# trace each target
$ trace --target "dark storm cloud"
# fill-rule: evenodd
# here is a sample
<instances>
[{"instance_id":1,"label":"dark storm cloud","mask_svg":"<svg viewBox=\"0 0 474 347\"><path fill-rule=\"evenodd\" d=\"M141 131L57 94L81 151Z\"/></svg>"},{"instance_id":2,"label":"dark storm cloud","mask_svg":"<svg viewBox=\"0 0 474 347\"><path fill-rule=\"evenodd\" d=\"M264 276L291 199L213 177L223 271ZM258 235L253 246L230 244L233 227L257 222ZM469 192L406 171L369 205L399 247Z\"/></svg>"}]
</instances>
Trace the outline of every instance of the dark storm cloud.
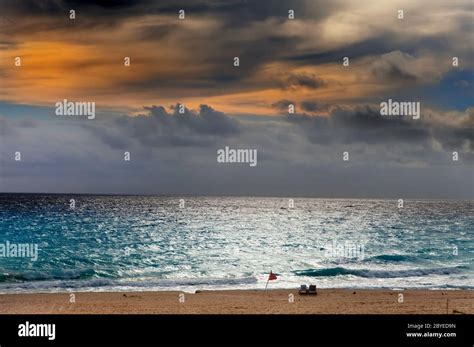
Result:
<instances>
[{"instance_id":1,"label":"dark storm cloud","mask_svg":"<svg viewBox=\"0 0 474 347\"><path fill-rule=\"evenodd\" d=\"M343 141L348 143L353 142L364 142L369 144L376 143L419 142L419 143L427 141L430 137L430 133L425 124L416 121L410 118L394 117L384 117L380 115L380 110L369 107L359 107L353 110L347 110L337 109L332 112L331 117L331 125L335 128L340 128L344 130L342 133Z\"/></svg>"},{"instance_id":2,"label":"dark storm cloud","mask_svg":"<svg viewBox=\"0 0 474 347\"><path fill-rule=\"evenodd\" d=\"M234 120L223 113L215 110L207 105L200 105L200 108L198 112L191 111L186 108L183 114L179 114L179 108L176 104L174 107L174 113L172 118L161 108L156 106L150 109L150 114L161 120L166 120L166 122L172 119L177 123L197 134L217 136L222 136L233 135L239 132L238 123Z\"/></svg>"},{"instance_id":3,"label":"dark storm cloud","mask_svg":"<svg viewBox=\"0 0 474 347\"><path fill-rule=\"evenodd\" d=\"M474 126L471 125L470 127L459 128L449 127L437 128L433 129L433 136L441 142L446 150L457 150L465 146L468 151L471 152L471 157L474 153Z\"/></svg>"},{"instance_id":4,"label":"dark storm cloud","mask_svg":"<svg viewBox=\"0 0 474 347\"><path fill-rule=\"evenodd\" d=\"M133 13L122 14L121 10L105 9L91 11L90 9L82 8L78 6L72 7L60 2L47 1L43 3L40 1L34 1L31 7L27 6L28 1L24 1L26 3L19 6L10 6L0 3L0 11L4 11L3 15L0 15L0 25L1 33L10 37L16 39L20 36L27 36L31 34L54 32L60 30L64 30L65 35L72 34L71 29L78 31L78 32L97 29L110 30L120 25L123 19L134 15ZM76 10L76 19L73 21L69 20L69 10ZM19 41L12 41L10 45L21 43L21 37ZM91 41L84 38L84 42ZM136 15L142 15L138 12Z\"/></svg>"},{"instance_id":5,"label":"dark storm cloud","mask_svg":"<svg viewBox=\"0 0 474 347\"><path fill-rule=\"evenodd\" d=\"M213 143L216 139L237 136L242 129L237 121L217 111L206 105L201 105L199 111L186 110L183 114L179 113L179 105L174 105L172 113L168 113L164 107L160 106L144 107L148 112L134 117L124 116L113 120L111 124L85 124L84 126L102 139L106 143L115 148L124 148L129 144L129 140L135 140L145 146L206 146Z\"/></svg>"},{"instance_id":6,"label":"dark storm cloud","mask_svg":"<svg viewBox=\"0 0 474 347\"><path fill-rule=\"evenodd\" d=\"M133 13L133 9L139 9L146 2L142 1L122 0L113 1L101 0L94 1L80 0L43 0L39 1L33 0L24 0L20 1L8 0L0 0L0 7L5 15L20 15L31 16L54 15L63 13L67 10L74 9L84 9L86 14L90 16L102 14L104 10L117 10L116 15L119 15L121 10L127 9L126 15ZM144 10L140 10L142 13Z\"/></svg>"},{"instance_id":7,"label":"dark storm cloud","mask_svg":"<svg viewBox=\"0 0 474 347\"><path fill-rule=\"evenodd\" d=\"M306 100L299 103L299 105L302 111L312 114L319 112L329 112L331 105L327 103L314 101L310 100ZM282 99L270 105L279 112L288 113L288 109L289 105L295 105L296 108L297 103L293 101L286 99Z\"/></svg>"},{"instance_id":8,"label":"dark storm cloud","mask_svg":"<svg viewBox=\"0 0 474 347\"><path fill-rule=\"evenodd\" d=\"M329 110L330 105L326 103L322 102L311 101L307 100L309 101L301 101L300 105L303 111L312 112L312 113L317 112L324 112Z\"/></svg>"},{"instance_id":9,"label":"dark storm cloud","mask_svg":"<svg viewBox=\"0 0 474 347\"><path fill-rule=\"evenodd\" d=\"M387 49L392 50L399 48L399 44L393 40L393 35L389 33L378 33L377 37L368 39L351 44L343 45L345 46L332 49L328 49L324 47L308 52L302 51L295 52L294 54L283 57L283 59L295 63L302 65L306 65L332 63L339 60L342 64L342 57L348 57L353 60L367 56L378 55L385 53Z\"/></svg>"},{"instance_id":10,"label":"dark storm cloud","mask_svg":"<svg viewBox=\"0 0 474 347\"><path fill-rule=\"evenodd\" d=\"M333 108L329 117L311 116L304 114L290 115L286 117L287 121L300 127L306 135L309 141L319 144L354 143L373 145L390 146L417 144L428 148L432 146L432 140L439 142L446 149L462 148L465 143L474 142L474 126L443 124L430 121L416 120L404 117L388 117L379 115L381 110L367 106L351 109Z\"/></svg>"},{"instance_id":11,"label":"dark storm cloud","mask_svg":"<svg viewBox=\"0 0 474 347\"><path fill-rule=\"evenodd\" d=\"M327 82L313 74L295 73L289 73L282 83L282 89L300 88L301 87L311 89L317 89L322 87L326 85Z\"/></svg>"},{"instance_id":12,"label":"dark storm cloud","mask_svg":"<svg viewBox=\"0 0 474 347\"><path fill-rule=\"evenodd\" d=\"M294 102L286 99L283 99L276 102L271 105L272 107L279 111L288 112L288 106L291 104L295 104Z\"/></svg>"},{"instance_id":13,"label":"dark storm cloud","mask_svg":"<svg viewBox=\"0 0 474 347\"><path fill-rule=\"evenodd\" d=\"M62 13L67 9L75 8L84 10L87 16L102 15L104 10L116 12L108 12L118 16L126 16L158 13L167 14L176 14L180 9L184 9L190 14L208 14L220 16L228 16L228 22L232 25L243 25L250 21L257 21L272 17L282 17L287 18L289 9L294 10L296 18L309 18L314 19L323 18L341 6L339 1L329 2L321 0L296 0L292 1L284 0L262 0L258 1L236 0L228 0L224 1L216 0L118 0L111 1L107 0L97 0L93 1L83 0L24 0L20 1L12 0L1 0L0 5L4 14L11 15L48 15ZM320 4L318 11L312 14L306 11L308 4L315 5Z\"/></svg>"},{"instance_id":14,"label":"dark storm cloud","mask_svg":"<svg viewBox=\"0 0 474 347\"><path fill-rule=\"evenodd\" d=\"M332 107L329 117L299 113L282 117L282 121L264 122L260 121L248 123L215 110L206 105L201 105L199 112L186 109L184 114L180 114L178 105L174 105L171 112L160 106L146 107L147 113L134 117L124 116L118 119L110 120L103 124L86 124L84 127L93 132L96 137L113 148L129 148L133 142L150 149L164 147L178 147L211 148L218 143L233 141L240 143L249 143L258 144L259 148L277 148L293 142L290 138L298 137L298 146L307 143L330 148L349 144L366 148L378 148L378 152L385 153L397 162L400 151L406 163L425 160L436 152L432 142L440 143L442 150L461 150L465 151L464 160L468 161L472 159L472 147L465 143L472 143L474 131L473 126L466 126L465 122L461 124L441 124L429 119L420 120L398 117L382 117L380 111L369 106L350 108ZM280 108L285 113L289 100L281 100L272 107ZM266 151L263 155L269 158L278 158L278 154ZM285 123L295 128L285 130ZM287 132L294 134L288 138ZM277 146L275 141L280 142Z\"/></svg>"},{"instance_id":15,"label":"dark storm cloud","mask_svg":"<svg viewBox=\"0 0 474 347\"><path fill-rule=\"evenodd\" d=\"M179 114L179 104L171 107L171 113L161 106L145 107L147 113L133 117L125 116L102 123L85 124L84 127L89 130L113 148L124 148L134 141L151 148L164 146L171 147L184 147L188 146L207 147L225 139L238 141L246 138L259 143L271 133L271 138L287 141L282 135L281 130L288 124L295 126L290 132L303 136L303 142L308 141L314 144L326 146L353 144L368 146L379 146L389 152L396 151L398 146L420 146L432 151L433 141L440 143L444 150L463 149L472 152L472 143L474 139L474 125L468 116L462 123L440 123L430 118L415 120L410 117L380 116L380 110L369 106L360 106L353 108L332 107L329 116L317 116L301 113L284 116L280 122L246 122L217 111L206 105L201 105L199 111L185 110L184 114ZM281 100L272 106L286 113L289 100Z\"/></svg>"},{"instance_id":16,"label":"dark storm cloud","mask_svg":"<svg viewBox=\"0 0 474 347\"><path fill-rule=\"evenodd\" d=\"M269 0L249 1L245 0L227 1L211 1L203 2L209 7L205 10L213 11L217 15L226 17L225 22L227 26L246 26L249 22L262 21L271 18L279 18L285 21L288 17L288 12L291 8L295 13L295 19L302 19L319 20L325 18L342 6L340 1L308 0ZM317 8L317 11L311 11L309 7Z\"/></svg>"}]
</instances>

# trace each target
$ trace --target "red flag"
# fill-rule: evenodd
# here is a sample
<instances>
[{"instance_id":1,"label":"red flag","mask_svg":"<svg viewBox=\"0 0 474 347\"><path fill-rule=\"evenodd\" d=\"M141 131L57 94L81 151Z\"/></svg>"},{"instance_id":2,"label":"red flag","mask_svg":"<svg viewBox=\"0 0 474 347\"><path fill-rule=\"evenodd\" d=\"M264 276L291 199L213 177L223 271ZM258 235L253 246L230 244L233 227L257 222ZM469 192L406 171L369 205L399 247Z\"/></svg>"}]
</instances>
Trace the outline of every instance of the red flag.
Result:
<instances>
[{"instance_id":1,"label":"red flag","mask_svg":"<svg viewBox=\"0 0 474 347\"><path fill-rule=\"evenodd\" d=\"M272 271L271 271L268 278L268 281L272 280L276 280L277 278L276 274L272 273Z\"/></svg>"}]
</instances>

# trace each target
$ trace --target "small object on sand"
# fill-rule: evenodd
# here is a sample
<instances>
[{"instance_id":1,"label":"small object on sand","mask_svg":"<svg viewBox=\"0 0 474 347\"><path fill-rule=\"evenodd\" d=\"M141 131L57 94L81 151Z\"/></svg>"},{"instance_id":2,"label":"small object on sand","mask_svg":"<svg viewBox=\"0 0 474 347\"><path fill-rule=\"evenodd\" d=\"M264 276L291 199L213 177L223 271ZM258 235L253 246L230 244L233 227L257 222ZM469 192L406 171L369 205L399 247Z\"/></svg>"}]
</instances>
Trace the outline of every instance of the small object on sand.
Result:
<instances>
[{"instance_id":1,"label":"small object on sand","mask_svg":"<svg viewBox=\"0 0 474 347\"><path fill-rule=\"evenodd\" d=\"M317 295L316 285L310 285L309 288L308 294L313 295Z\"/></svg>"},{"instance_id":2,"label":"small object on sand","mask_svg":"<svg viewBox=\"0 0 474 347\"><path fill-rule=\"evenodd\" d=\"M306 285L307 284L302 284L300 287L299 294L308 294L308 289Z\"/></svg>"},{"instance_id":3,"label":"small object on sand","mask_svg":"<svg viewBox=\"0 0 474 347\"><path fill-rule=\"evenodd\" d=\"M356 294L355 290L353 293L354 294Z\"/></svg>"}]
</instances>

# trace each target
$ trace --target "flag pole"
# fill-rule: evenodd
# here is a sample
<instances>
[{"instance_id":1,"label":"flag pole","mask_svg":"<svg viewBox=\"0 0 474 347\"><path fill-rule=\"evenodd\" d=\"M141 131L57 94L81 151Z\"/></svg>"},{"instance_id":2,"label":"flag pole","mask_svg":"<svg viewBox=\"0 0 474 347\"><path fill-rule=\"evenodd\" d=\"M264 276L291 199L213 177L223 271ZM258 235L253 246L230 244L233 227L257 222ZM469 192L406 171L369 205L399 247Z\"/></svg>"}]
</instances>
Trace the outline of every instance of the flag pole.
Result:
<instances>
[{"instance_id":1,"label":"flag pole","mask_svg":"<svg viewBox=\"0 0 474 347\"><path fill-rule=\"evenodd\" d=\"M270 274L269 276L266 283L264 291L265 290L266 291L270 278ZM272 270L269 272L272 273Z\"/></svg>"}]
</instances>

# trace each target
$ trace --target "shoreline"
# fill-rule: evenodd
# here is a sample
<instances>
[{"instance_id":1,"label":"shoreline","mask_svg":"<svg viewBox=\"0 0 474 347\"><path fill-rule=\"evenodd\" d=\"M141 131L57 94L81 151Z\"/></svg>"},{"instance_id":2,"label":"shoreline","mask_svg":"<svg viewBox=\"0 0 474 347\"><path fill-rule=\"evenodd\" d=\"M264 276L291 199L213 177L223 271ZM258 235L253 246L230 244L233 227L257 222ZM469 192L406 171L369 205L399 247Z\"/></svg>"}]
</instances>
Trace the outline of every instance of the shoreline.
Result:
<instances>
[{"instance_id":1,"label":"shoreline","mask_svg":"<svg viewBox=\"0 0 474 347\"><path fill-rule=\"evenodd\" d=\"M439 290L435 289L406 289L402 290L376 289L317 289L317 295L300 295L296 289L271 289L267 290L257 289L243 290L199 290L194 293L175 291L72 292L52 293L22 293L0 294L0 313L5 314L474 314L474 290L460 289Z\"/></svg>"}]
</instances>

